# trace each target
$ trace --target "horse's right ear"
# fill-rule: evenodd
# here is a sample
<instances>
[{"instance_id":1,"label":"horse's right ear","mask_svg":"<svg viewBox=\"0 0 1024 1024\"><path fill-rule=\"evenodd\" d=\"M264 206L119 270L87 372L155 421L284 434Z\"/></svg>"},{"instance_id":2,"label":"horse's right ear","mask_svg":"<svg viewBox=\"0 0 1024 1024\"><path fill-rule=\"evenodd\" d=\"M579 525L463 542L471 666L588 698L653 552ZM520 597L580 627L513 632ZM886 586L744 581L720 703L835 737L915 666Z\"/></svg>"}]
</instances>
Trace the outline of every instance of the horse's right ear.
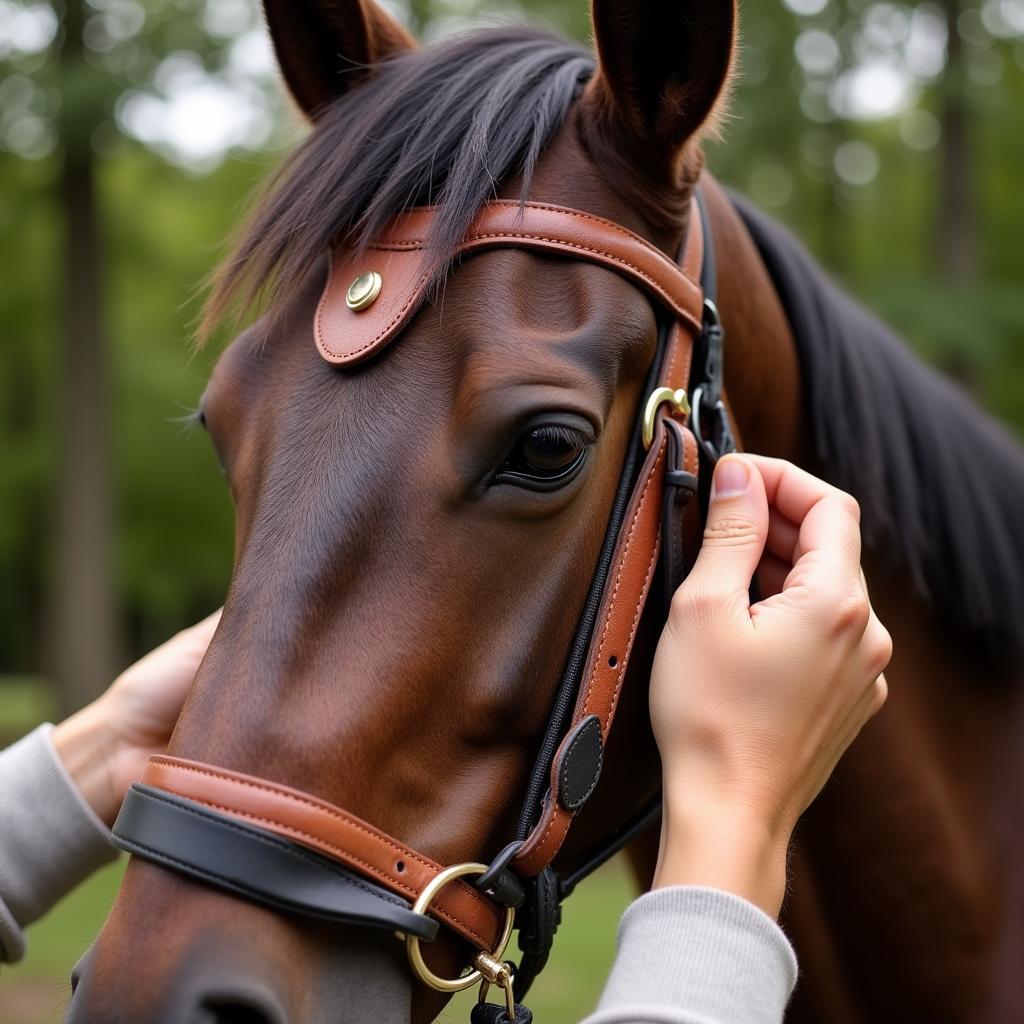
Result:
<instances>
[{"instance_id":1,"label":"horse's right ear","mask_svg":"<svg viewBox=\"0 0 1024 1024\"><path fill-rule=\"evenodd\" d=\"M301 109L314 121L330 102L363 80L373 65L390 56L415 48L416 43L406 30L371 0L264 0L265 14L278 61L289 88Z\"/></svg>"},{"instance_id":2,"label":"horse's right ear","mask_svg":"<svg viewBox=\"0 0 1024 1024\"><path fill-rule=\"evenodd\" d=\"M735 46L737 0L592 0L592 14L599 67L585 94L592 113L639 170L659 180L674 181L682 153L690 139L706 128L727 89Z\"/></svg>"}]
</instances>

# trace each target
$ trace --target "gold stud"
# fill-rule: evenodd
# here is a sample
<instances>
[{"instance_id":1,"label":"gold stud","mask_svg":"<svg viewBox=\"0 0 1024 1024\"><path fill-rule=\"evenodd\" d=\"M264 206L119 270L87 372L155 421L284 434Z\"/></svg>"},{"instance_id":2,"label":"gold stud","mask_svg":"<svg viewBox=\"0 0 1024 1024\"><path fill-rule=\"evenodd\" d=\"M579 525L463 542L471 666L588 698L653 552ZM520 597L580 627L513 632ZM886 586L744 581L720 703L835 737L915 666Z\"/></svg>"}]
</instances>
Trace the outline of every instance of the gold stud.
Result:
<instances>
[{"instance_id":1,"label":"gold stud","mask_svg":"<svg viewBox=\"0 0 1024 1024\"><path fill-rule=\"evenodd\" d=\"M375 271L369 271L358 276L350 284L346 294L346 303L349 309L358 312L370 307L377 299L381 291L383 282L380 274Z\"/></svg>"}]
</instances>

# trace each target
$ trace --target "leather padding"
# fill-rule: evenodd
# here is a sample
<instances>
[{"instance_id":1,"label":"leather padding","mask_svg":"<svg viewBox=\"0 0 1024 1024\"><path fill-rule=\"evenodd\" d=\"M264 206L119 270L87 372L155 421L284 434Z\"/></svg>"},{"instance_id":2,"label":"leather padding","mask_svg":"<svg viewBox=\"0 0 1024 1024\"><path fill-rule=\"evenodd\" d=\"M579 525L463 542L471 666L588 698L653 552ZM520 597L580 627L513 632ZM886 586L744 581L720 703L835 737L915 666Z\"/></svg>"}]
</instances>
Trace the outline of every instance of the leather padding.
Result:
<instances>
[{"instance_id":1,"label":"leather padding","mask_svg":"<svg viewBox=\"0 0 1024 1024\"><path fill-rule=\"evenodd\" d=\"M210 765L163 755L151 757L141 780L151 787L175 794L210 809L287 838L340 862L404 899L414 901L433 878L443 869L441 865L354 815L326 801L284 785ZM443 921L478 949L492 951L499 936L504 913L491 900L460 879L445 886L434 899L429 913Z\"/></svg>"},{"instance_id":2,"label":"leather padding","mask_svg":"<svg viewBox=\"0 0 1024 1024\"><path fill-rule=\"evenodd\" d=\"M190 801L142 784L134 784L128 791L110 837L114 845L137 856L265 906L288 913L415 935L429 941L436 937L439 922L411 910L408 902L337 864L293 842L222 815Z\"/></svg>"},{"instance_id":3,"label":"leather padding","mask_svg":"<svg viewBox=\"0 0 1024 1024\"><path fill-rule=\"evenodd\" d=\"M598 783L603 765L603 747L601 721L595 713L581 721L568 732L556 756L556 775L558 779L559 803L568 810L577 811L588 800Z\"/></svg>"}]
</instances>

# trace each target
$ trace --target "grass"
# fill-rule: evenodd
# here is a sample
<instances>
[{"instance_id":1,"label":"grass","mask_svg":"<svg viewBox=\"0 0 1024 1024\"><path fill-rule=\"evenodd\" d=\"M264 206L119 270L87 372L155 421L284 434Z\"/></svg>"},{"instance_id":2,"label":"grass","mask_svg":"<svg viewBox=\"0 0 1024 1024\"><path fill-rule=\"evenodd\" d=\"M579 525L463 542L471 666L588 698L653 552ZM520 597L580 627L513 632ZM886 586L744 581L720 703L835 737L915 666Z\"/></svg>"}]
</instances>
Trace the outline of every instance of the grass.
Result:
<instances>
[{"instance_id":1,"label":"grass","mask_svg":"<svg viewBox=\"0 0 1024 1024\"><path fill-rule=\"evenodd\" d=\"M28 928L28 954L20 964L0 969L0 1023L5 1024L48 1024L62 1019L67 1000L70 971L100 928L119 886L126 861L122 860L101 870L62 901L45 918ZM584 884L565 905L552 959L527 999L538 1024L562 1024L579 1019L593 1008L612 960L618 919L633 893L623 864L613 862ZM34 680L3 681L0 686L0 742L12 741L50 713L44 689ZM469 1018L469 1007L475 999L475 990L458 996L439 1019L447 1024L463 1024Z\"/></svg>"}]
</instances>

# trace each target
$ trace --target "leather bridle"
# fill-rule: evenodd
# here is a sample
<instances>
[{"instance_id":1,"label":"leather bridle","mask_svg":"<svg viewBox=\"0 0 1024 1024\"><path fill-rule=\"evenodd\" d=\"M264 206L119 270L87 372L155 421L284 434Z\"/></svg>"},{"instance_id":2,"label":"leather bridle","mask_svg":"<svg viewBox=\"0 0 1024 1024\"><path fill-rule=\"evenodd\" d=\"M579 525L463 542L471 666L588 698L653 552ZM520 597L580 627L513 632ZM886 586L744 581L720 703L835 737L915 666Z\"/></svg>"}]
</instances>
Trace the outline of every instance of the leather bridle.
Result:
<instances>
[{"instance_id":1,"label":"leather bridle","mask_svg":"<svg viewBox=\"0 0 1024 1024\"><path fill-rule=\"evenodd\" d=\"M523 249L583 260L609 268L644 290L660 313L659 344L618 487L603 547L529 782L515 838L488 864L442 865L346 811L307 793L263 779L171 756L152 757L140 782L131 787L112 831L115 845L145 859L279 911L397 932L406 941L411 966L419 979L437 990L455 991L480 981L503 988L507 1005L480 1004L473 1021L530 1020L529 1010L513 1002L512 969L501 959L517 912L522 962L514 974L515 999L520 999L547 959L563 900L578 882L648 826L660 811L660 798L653 799L569 876L560 878L552 867L576 816L596 787L640 620L659 570L665 595L670 595L686 573L682 514L699 487L698 470L733 447L722 397L722 331L714 304L714 257L705 211L698 195L693 202L686 240L678 264L635 233L592 214L545 204L497 201L485 204L454 255L495 248ZM346 367L369 358L391 343L425 301L429 281L427 239L435 208L418 208L402 216L364 254L337 253L315 319L315 341L323 358ZM477 950L470 973L454 979L440 978L424 963L419 943L435 939L442 923ZM692 417L688 393L699 400Z\"/></svg>"}]
</instances>

